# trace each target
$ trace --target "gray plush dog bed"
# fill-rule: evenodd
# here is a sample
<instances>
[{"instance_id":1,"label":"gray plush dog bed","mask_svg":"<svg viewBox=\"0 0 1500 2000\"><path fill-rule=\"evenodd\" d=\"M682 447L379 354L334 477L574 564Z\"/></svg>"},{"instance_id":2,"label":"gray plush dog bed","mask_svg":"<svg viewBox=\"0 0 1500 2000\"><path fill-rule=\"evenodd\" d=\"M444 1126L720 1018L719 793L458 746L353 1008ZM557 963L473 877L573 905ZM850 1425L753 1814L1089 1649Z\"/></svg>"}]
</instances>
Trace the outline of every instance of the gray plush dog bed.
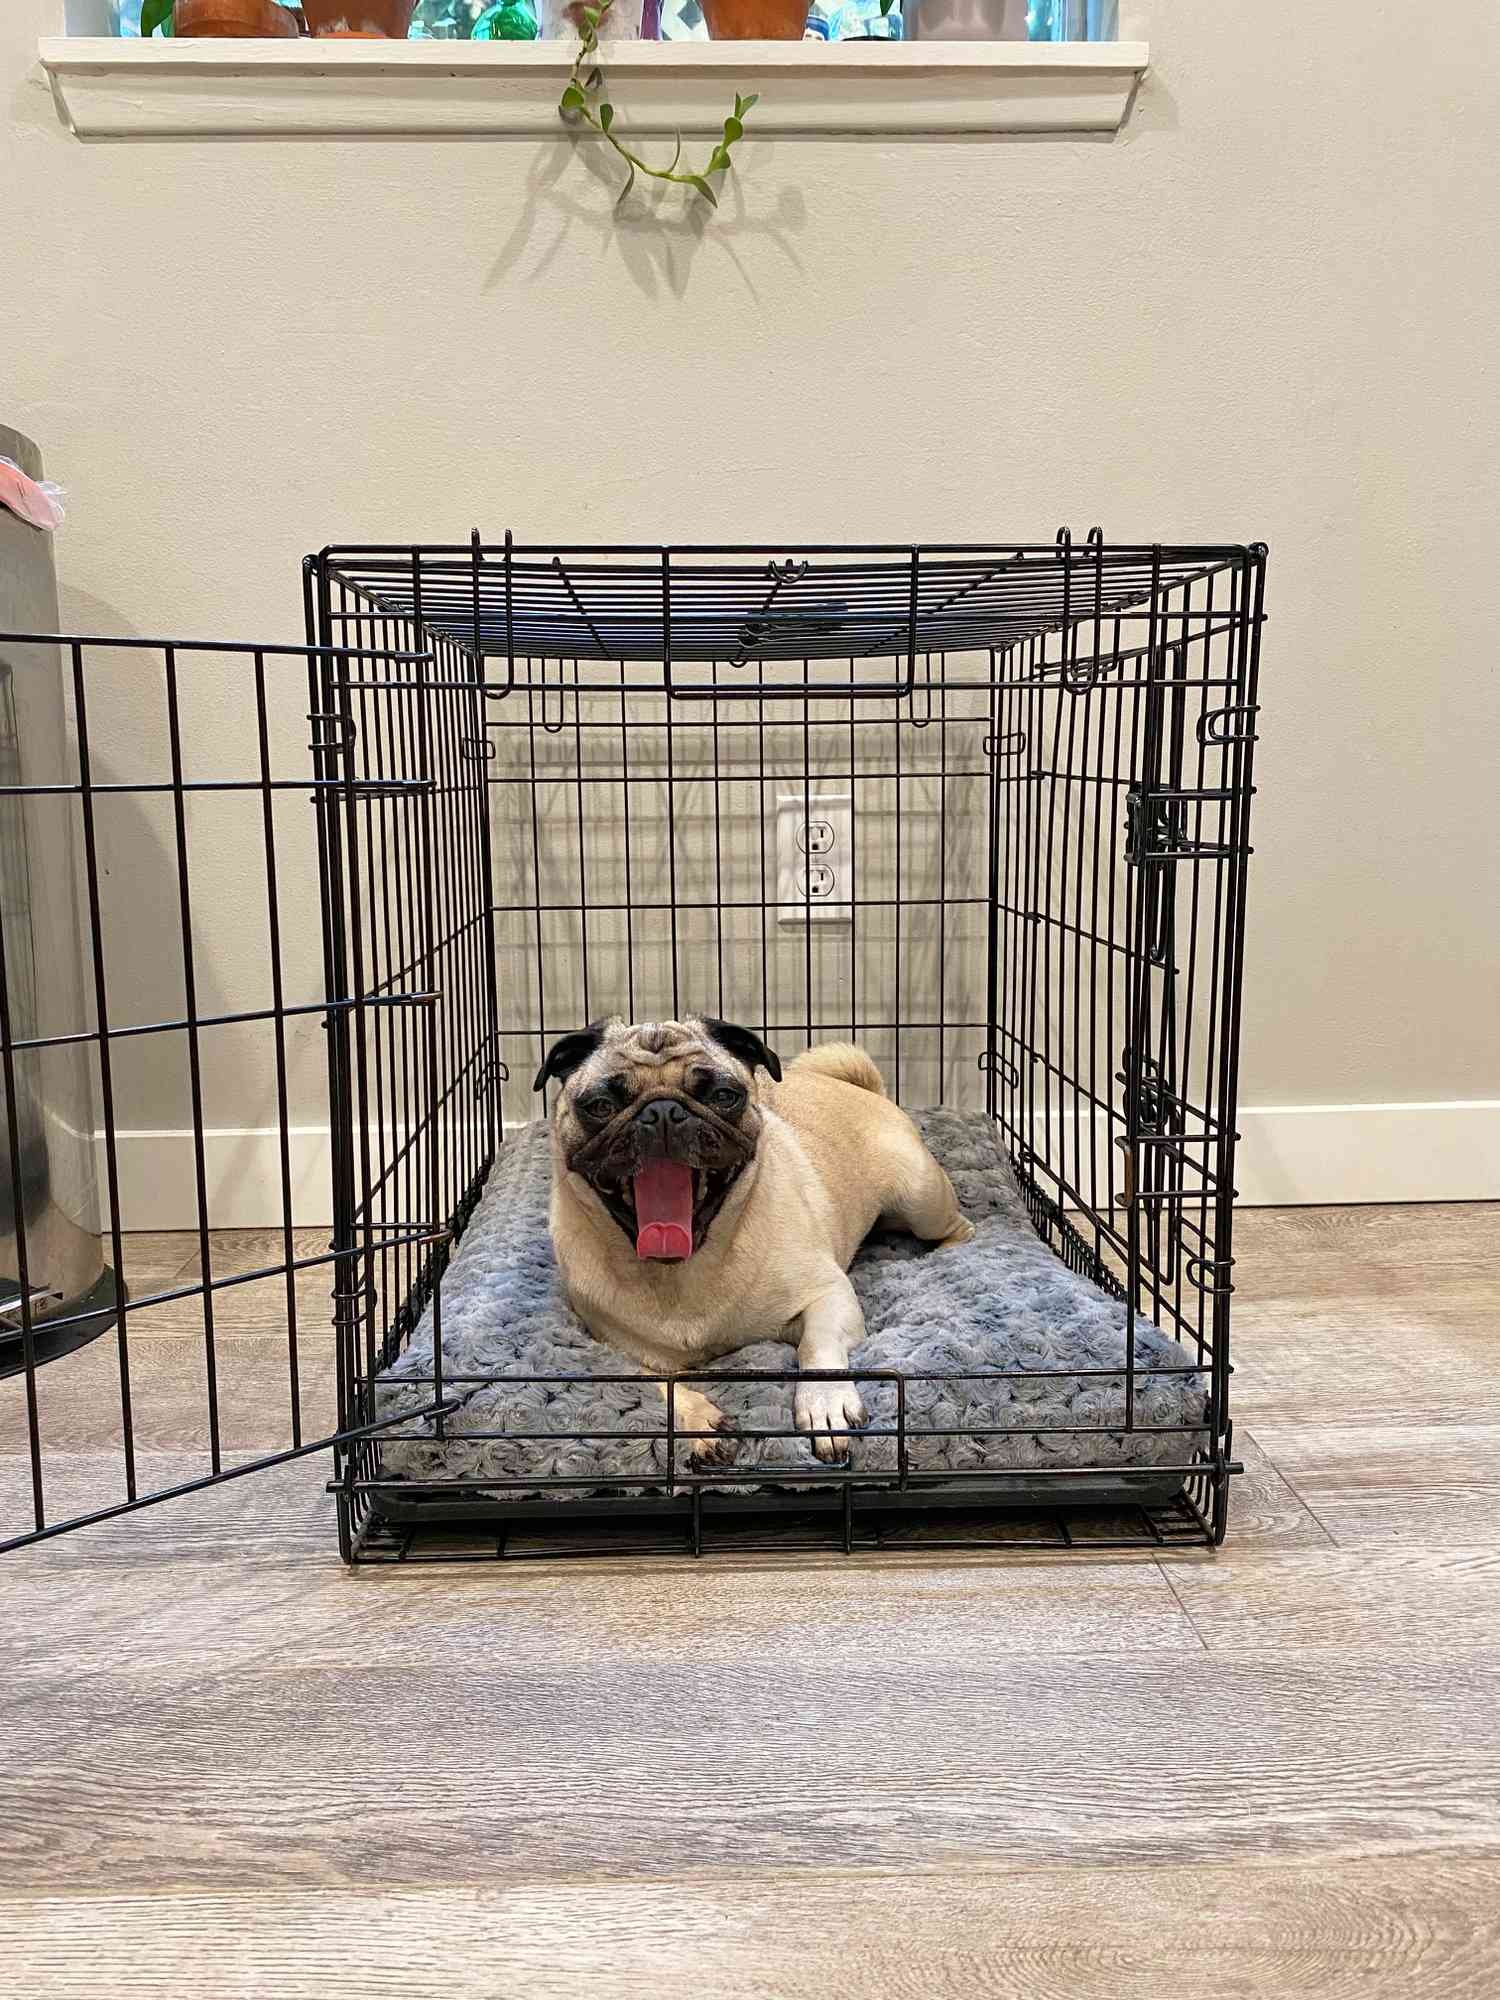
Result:
<instances>
[{"instance_id":1,"label":"gray plush dog bed","mask_svg":"<svg viewBox=\"0 0 1500 2000\"><path fill-rule=\"evenodd\" d=\"M948 1172L977 1233L968 1245L933 1253L905 1235L877 1233L860 1249L850 1273L868 1324L851 1366L945 1377L906 1383L907 1462L911 1471L948 1471L957 1483L986 1468L1135 1468L1133 1480L985 1482L990 1500L1118 1498L1123 1485L1141 1499L1168 1499L1182 1483L1180 1473L1143 1478L1151 1467L1190 1464L1203 1437L1099 1429L1124 1414L1124 1376L1089 1372L1124 1367L1124 1307L1061 1262L1036 1236L994 1124L982 1114L941 1109L913 1114L928 1144ZM523 1482L494 1489L496 1500L579 1499L589 1487L537 1488L524 1482L549 1475L652 1493L666 1470L665 1405L653 1382L528 1383L516 1377L553 1374L630 1375L636 1365L592 1340L566 1305L547 1229L551 1166L547 1126L539 1121L507 1140L443 1282L441 1319L444 1377L484 1374L500 1379L447 1387L461 1402L438 1439L430 1417L381 1439L380 1477L412 1484L412 1499L433 1500L435 1482L492 1477ZM796 1351L788 1344L762 1341L723 1358L717 1368L775 1370L778 1381L698 1383L743 1431L791 1430ZM1204 1422L1207 1378L1196 1373L1136 1376L1135 1422L1146 1427ZM417 1410L430 1398L433 1352L430 1308L404 1352L380 1378L377 1416ZM817 1464L803 1436L738 1441L731 1492L770 1491L784 1468L809 1473ZM1137 1370L1182 1368L1194 1359L1175 1342L1137 1320ZM898 1463L895 1436L854 1435L853 1470L890 1473ZM897 1389L892 1381L860 1383L873 1432L896 1429ZM985 1371L1012 1371L1009 1379L961 1379ZM540 1438L472 1436L476 1433L542 1433ZM579 1433L609 1433L598 1441L577 1441ZM983 1435L1006 1427L1026 1435Z\"/></svg>"}]
</instances>

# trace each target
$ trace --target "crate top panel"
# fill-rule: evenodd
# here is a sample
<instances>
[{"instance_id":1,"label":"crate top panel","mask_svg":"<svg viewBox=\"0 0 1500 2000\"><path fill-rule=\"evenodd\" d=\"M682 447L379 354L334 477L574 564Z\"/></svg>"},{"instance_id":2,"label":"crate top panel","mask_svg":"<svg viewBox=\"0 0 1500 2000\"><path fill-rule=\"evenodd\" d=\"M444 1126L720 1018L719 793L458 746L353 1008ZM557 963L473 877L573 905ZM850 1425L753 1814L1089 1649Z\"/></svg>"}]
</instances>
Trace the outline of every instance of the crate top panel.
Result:
<instances>
[{"instance_id":1,"label":"crate top panel","mask_svg":"<svg viewBox=\"0 0 1500 2000\"><path fill-rule=\"evenodd\" d=\"M483 656L658 663L889 659L996 648L1085 621L1145 615L1196 580L1248 565L1256 551L1243 546L1110 547L1097 540L1040 544L769 548L528 546L485 543L476 537L468 546L327 547L316 561L329 586L330 636L354 635L386 619L408 620Z\"/></svg>"}]
</instances>

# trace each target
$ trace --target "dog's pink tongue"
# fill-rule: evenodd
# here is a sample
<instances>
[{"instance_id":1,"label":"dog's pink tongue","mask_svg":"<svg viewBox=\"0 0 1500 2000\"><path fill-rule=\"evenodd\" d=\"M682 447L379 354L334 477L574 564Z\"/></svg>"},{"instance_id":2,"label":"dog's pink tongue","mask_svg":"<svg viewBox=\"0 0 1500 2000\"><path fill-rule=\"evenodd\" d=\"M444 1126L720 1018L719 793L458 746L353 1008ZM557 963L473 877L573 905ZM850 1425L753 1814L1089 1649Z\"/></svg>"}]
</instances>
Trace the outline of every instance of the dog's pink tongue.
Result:
<instances>
[{"instance_id":1,"label":"dog's pink tongue","mask_svg":"<svg viewBox=\"0 0 1500 2000\"><path fill-rule=\"evenodd\" d=\"M657 1157L640 1168L633 1177L637 1230L637 1258L673 1261L690 1258L693 1250L693 1171L678 1161Z\"/></svg>"}]
</instances>

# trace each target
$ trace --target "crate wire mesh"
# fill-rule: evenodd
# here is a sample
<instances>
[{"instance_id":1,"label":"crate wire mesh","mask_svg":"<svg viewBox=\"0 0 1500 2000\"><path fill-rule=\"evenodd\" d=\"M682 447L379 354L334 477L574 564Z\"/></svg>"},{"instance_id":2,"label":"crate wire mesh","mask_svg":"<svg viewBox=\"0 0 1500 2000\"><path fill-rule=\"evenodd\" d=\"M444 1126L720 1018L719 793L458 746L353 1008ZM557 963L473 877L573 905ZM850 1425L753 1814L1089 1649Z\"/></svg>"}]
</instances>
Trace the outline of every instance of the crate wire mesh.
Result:
<instances>
[{"instance_id":1,"label":"crate wire mesh","mask_svg":"<svg viewBox=\"0 0 1500 2000\"><path fill-rule=\"evenodd\" d=\"M484 733L464 740L489 789L501 1116L512 1123L532 1115L527 1082L550 1038L607 1010L651 1016L700 1005L757 1027L785 1053L829 1035L857 1035L905 1101L979 1104L1001 1121L1041 1230L1068 1260L1178 1334L1213 1376L1209 1433L1185 1445L1186 1496L1175 1519L1127 1522L1142 1537L1222 1534L1229 1442L1226 1389L1233 1072L1262 551L1107 549L1098 535L1036 549L730 550L464 548L332 550L320 560L317 638L330 647L353 632L395 648L438 634L486 671ZM779 802L847 795L855 870L844 925L819 925L787 909L772 844ZM394 1490L369 1448L347 1455L342 1494L364 1552L410 1556L420 1545L382 1529L369 1502ZM698 1545L706 1490L733 1482L733 1470L678 1479ZM853 1499L868 1507L870 1482L848 1474L831 1508L848 1540ZM379 1314L366 1327L365 1352L388 1359ZM367 1218L360 1181L349 1189L354 1236ZM1129 1368L1121 1424L1133 1428L1136 1369ZM349 1406L350 1421L374 1414L370 1396ZM453 1480L455 1511L475 1496Z\"/></svg>"},{"instance_id":2,"label":"crate wire mesh","mask_svg":"<svg viewBox=\"0 0 1500 2000\"><path fill-rule=\"evenodd\" d=\"M1264 548L1110 548L1097 533L1036 546L764 549L528 548L513 544L328 549L304 565L307 647L283 658L306 676L312 780L272 772L266 648L216 656L253 678L253 778L235 780L260 809L272 981L266 1007L222 1016L271 1032L282 1160L279 1241L245 1277L212 1277L214 1190L204 1153L201 1043L210 1024L195 1001L189 820L176 648L145 649L166 668L182 1008L146 1025L113 1022L103 981L85 1034L105 1071L121 1036L180 1039L188 1051L201 1275L171 1294L201 1307L210 1462L177 1489L333 1443L341 1548L350 1560L556 1553L555 1529L578 1518L570 1550L775 1546L911 1547L1213 1544L1224 1535L1232 1451L1228 1398L1234 1127L1244 906ZM860 1039L902 1102L980 1108L998 1122L1039 1233L1066 1261L1181 1341L1209 1378L1209 1420L1181 1440L1182 1495L1170 1505L1001 1515L1009 1474L986 1472L983 1502L901 1467L888 1478L818 1466L815 1484L737 1501L733 1469L668 1473L654 1499L595 1492L523 1500L454 1479L434 1530L391 1521L374 1384L430 1307L439 1320L427 1421L438 1433L468 1386L442 1370L441 1279L507 1129L537 1114L529 1079L552 1038L605 1012L657 1018L695 1008L755 1026L784 1058L825 1037ZM222 1285L271 1279L287 1288L290 1422L275 1451L224 1456L212 1313ZM304 1072L289 1085L284 1037L299 1016L326 1023L333 1238L311 1249L295 1232L288 1126L308 1122ZM777 864L778 811L832 797L847 802L851 864L834 912L813 913ZM297 1391L298 1292L311 1270L332 1273L331 1412L310 1436ZM288 843L315 847L323 959L290 988L281 965L291 931L276 866ZM129 1327L150 1291L115 1315L125 1486L105 1507L144 1501L130 1449ZM65 1525L44 1510L42 1439L31 1424L32 1534ZM1139 1377L1131 1346L1113 1431L1132 1430ZM87 820L101 787L82 754L70 795ZM91 649L71 642L81 745ZM96 963L105 922L97 873L86 885ZM111 1176L105 1225L122 1255L118 1185ZM22 1375L33 1406L45 1377L28 1364Z\"/></svg>"}]
</instances>

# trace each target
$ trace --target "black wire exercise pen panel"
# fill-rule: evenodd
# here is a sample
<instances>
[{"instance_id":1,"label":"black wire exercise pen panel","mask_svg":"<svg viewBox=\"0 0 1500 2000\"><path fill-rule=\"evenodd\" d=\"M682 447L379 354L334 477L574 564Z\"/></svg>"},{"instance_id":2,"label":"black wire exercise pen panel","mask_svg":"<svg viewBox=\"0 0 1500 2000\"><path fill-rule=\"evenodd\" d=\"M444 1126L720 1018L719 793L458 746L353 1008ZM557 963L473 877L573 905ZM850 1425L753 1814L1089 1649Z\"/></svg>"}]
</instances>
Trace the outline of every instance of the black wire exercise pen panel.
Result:
<instances>
[{"instance_id":1,"label":"black wire exercise pen panel","mask_svg":"<svg viewBox=\"0 0 1500 2000\"><path fill-rule=\"evenodd\" d=\"M423 547L327 550L306 564L307 645L294 649L62 640L47 652L68 695L70 749L0 788L25 818L33 851L66 819L77 845L85 998L63 1018L22 1020L14 970L24 960L7 892L3 1043L14 1186L45 1064L85 1051L103 1172L90 1218L124 1284L93 1345L46 1367L47 1307L17 1292L0 1545L333 1445L343 1552L367 1560L544 1552L566 1522L572 1548L755 1546L761 1538L846 1547L1203 1543L1223 1535L1229 1470L1228 1339L1240 973L1264 550L1109 548L1098 535L1035 547L745 550ZM967 1493L909 1477L828 1479L765 1496L752 1520L712 1474L669 1474L658 1495L437 1491L440 1529L412 1528L380 1454L376 1380L429 1313L440 1317L428 1428L440 1431L465 1391L442 1378L441 1278L508 1128L536 1115L528 1081L549 1039L604 1012L662 1016L697 1007L759 1026L786 1055L819 1038L857 1036L905 1103L968 1106L997 1120L1040 1233L1066 1261L1181 1341L1210 1383L1208 1416L1182 1450L1183 1491L1171 1504L1005 1515L1006 1473ZM131 1186L164 1088L182 1137L183 1268L164 1275L134 1248ZM852 869L825 910L784 864L781 820L817 799L844 815ZM228 849L264 922L263 960L219 990L212 891ZM243 1208L220 1128L241 1118L245 1077L261 1085L261 1228L243 1239L219 1233ZM101 764L88 723L123 673L154 720L130 765ZM82 1388L92 1414L85 1482L66 1414ZM304 1205L331 1181L333 1226L303 1227ZM1114 1429L1131 1429L1138 1371L1130 1366ZM132 936L146 883L156 912L148 939ZM255 1300L256 1348L237 1338Z\"/></svg>"},{"instance_id":2,"label":"black wire exercise pen panel","mask_svg":"<svg viewBox=\"0 0 1500 2000\"><path fill-rule=\"evenodd\" d=\"M328 1304L350 1263L330 1250L327 1227L301 1227L300 1204L327 1215L325 1031L355 1003L329 995L320 940L318 824L327 795L344 792L337 719L323 705L329 663L305 647L0 633L0 656L24 723L0 788L12 891L0 927L0 1079L4 1103L6 1301L0 1315L0 1549L328 1448L340 1408ZM101 1244L106 1283L83 1294L57 1281L60 1227ZM428 1016L431 996L410 981L360 1004ZM231 985L220 964L231 927L242 948ZM255 1229L222 1230L244 1219L243 1183L254 1181ZM339 654L341 676L370 655Z\"/></svg>"}]
</instances>

